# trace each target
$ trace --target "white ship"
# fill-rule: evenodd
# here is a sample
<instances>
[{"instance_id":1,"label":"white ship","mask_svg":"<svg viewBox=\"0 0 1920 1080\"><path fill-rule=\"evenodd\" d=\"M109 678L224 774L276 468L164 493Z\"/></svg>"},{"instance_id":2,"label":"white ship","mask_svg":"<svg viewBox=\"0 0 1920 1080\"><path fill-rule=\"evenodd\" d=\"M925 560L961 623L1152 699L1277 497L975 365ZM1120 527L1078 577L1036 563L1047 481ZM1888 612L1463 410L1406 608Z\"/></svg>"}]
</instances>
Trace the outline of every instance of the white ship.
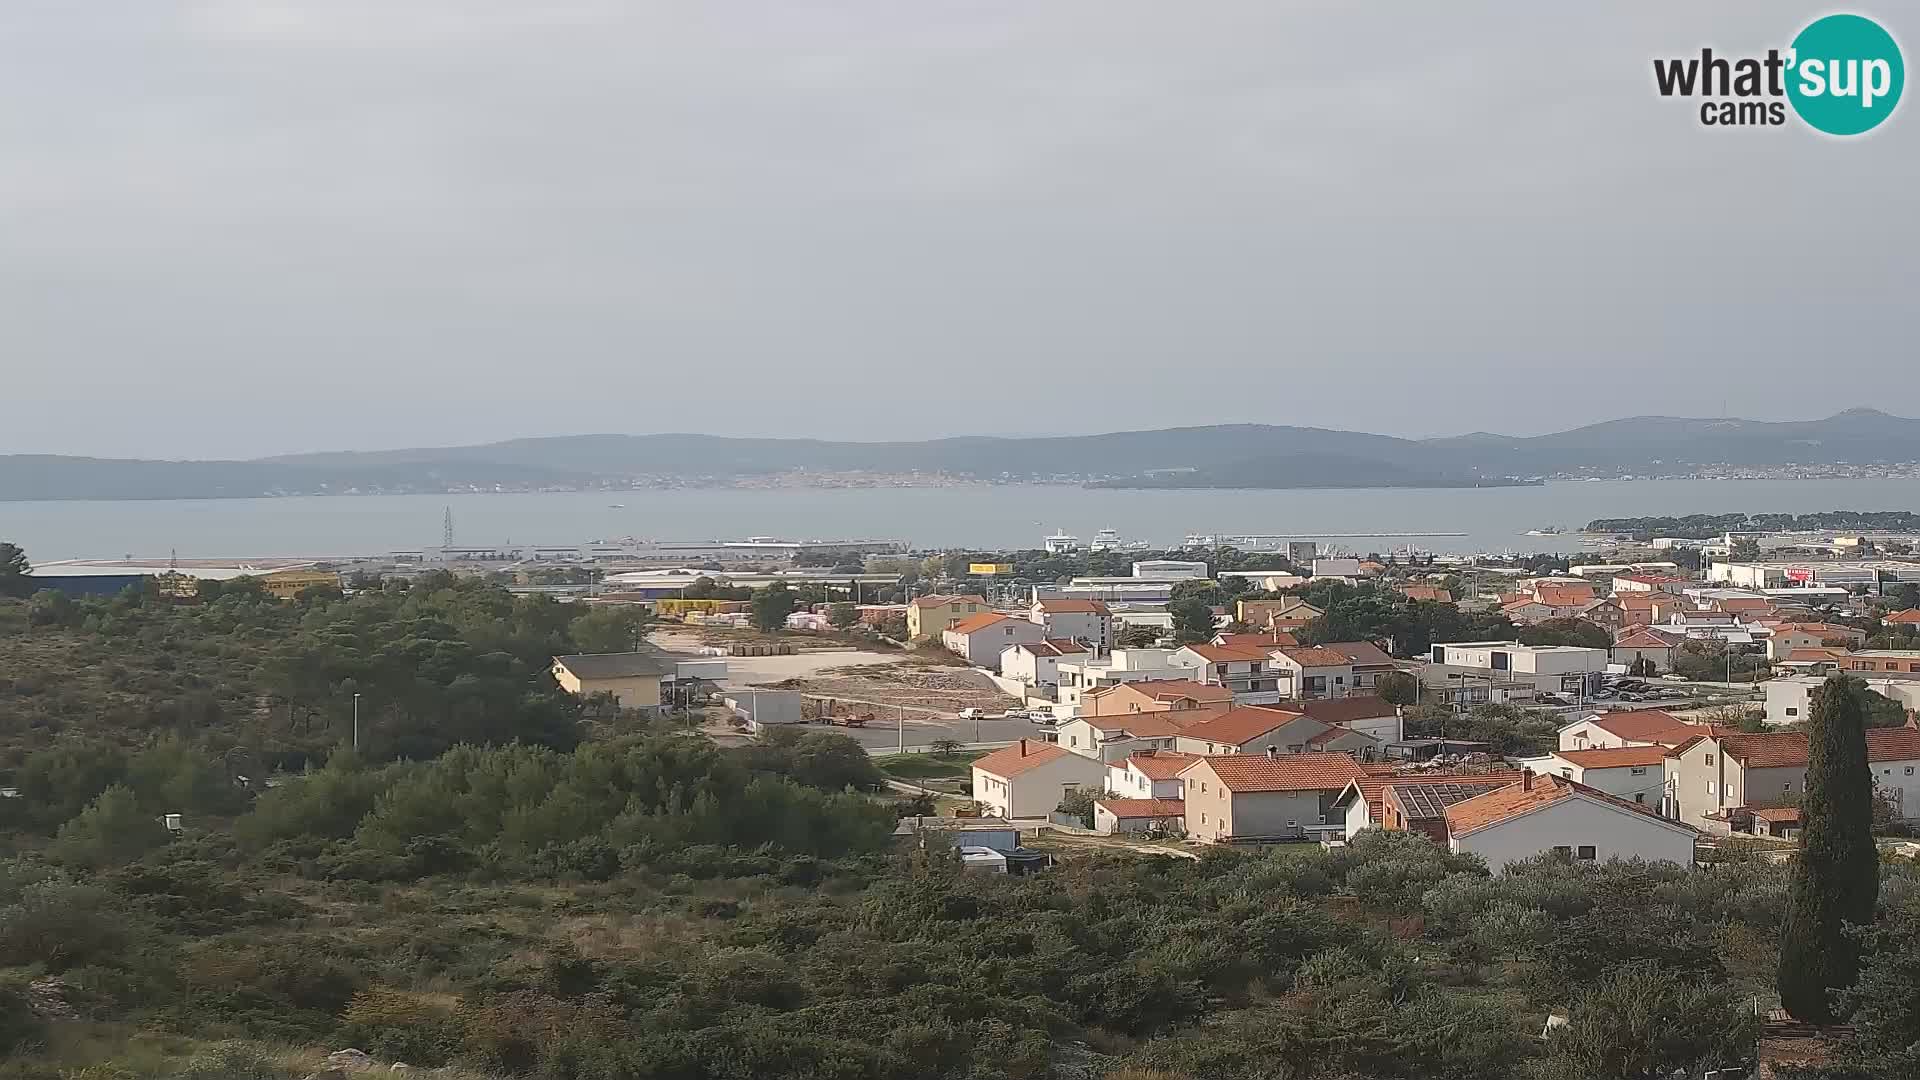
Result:
<instances>
[{"instance_id":1,"label":"white ship","mask_svg":"<svg viewBox=\"0 0 1920 1080\"><path fill-rule=\"evenodd\" d=\"M1046 551L1053 554L1074 552L1078 550L1080 542L1078 537L1067 533L1062 529L1044 539L1043 544Z\"/></svg>"},{"instance_id":2,"label":"white ship","mask_svg":"<svg viewBox=\"0 0 1920 1080\"><path fill-rule=\"evenodd\" d=\"M1089 543L1089 551L1100 552L1119 549L1123 547L1123 543L1117 531L1111 528L1103 528L1096 532Z\"/></svg>"}]
</instances>

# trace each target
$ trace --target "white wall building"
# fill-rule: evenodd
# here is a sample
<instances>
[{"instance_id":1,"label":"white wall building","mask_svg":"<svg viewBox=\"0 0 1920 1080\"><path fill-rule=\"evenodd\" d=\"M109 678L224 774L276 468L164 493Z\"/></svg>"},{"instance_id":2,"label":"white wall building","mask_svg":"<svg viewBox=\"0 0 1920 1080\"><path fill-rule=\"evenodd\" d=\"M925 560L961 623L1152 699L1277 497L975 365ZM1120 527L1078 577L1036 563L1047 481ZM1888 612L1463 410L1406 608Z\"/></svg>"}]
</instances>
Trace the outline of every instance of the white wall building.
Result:
<instances>
[{"instance_id":1,"label":"white wall building","mask_svg":"<svg viewBox=\"0 0 1920 1080\"><path fill-rule=\"evenodd\" d=\"M1454 852L1480 854L1496 875L1510 864L1551 851L1582 862L1637 858L1692 866L1698 832L1694 828L1562 777L1526 775L1520 783L1447 806L1448 845Z\"/></svg>"},{"instance_id":2,"label":"white wall building","mask_svg":"<svg viewBox=\"0 0 1920 1080\"><path fill-rule=\"evenodd\" d=\"M1071 661L1064 658L1055 666L1059 689L1055 714L1073 715L1077 713L1083 696L1091 691L1124 683L1188 679L1193 672L1170 662L1174 649L1129 649L1114 649L1106 658Z\"/></svg>"},{"instance_id":3,"label":"white wall building","mask_svg":"<svg viewBox=\"0 0 1920 1080\"><path fill-rule=\"evenodd\" d=\"M1084 788L1103 789L1107 767L1097 759L1069 752L1055 745L1023 739L973 762L973 798L991 816L1006 818L1047 816L1056 808L1067 791Z\"/></svg>"},{"instance_id":4,"label":"white wall building","mask_svg":"<svg viewBox=\"0 0 1920 1080\"><path fill-rule=\"evenodd\" d=\"M1003 676L1030 686L1058 686L1058 664L1064 659L1071 661L1084 659L1090 655L1089 649L1076 642L1064 640L1048 640L1037 642L1025 642L1006 646L1002 649L998 669Z\"/></svg>"},{"instance_id":5,"label":"white wall building","mask_svg":"<svg viewBox=\"0 0 1920 1080\"><path fill-rule=\"evenodd\" d=\"M1114 643L1114 617L1104 601L1077 599L1040 599L1029 610L1029 620L1044 628L1046 639L1079 641L1085 643L1096 655L1111 651Z\"/></svg>"},{"instance_id":6,"label":"white wall building","mask_svg":"<svg viewBox=\"0 0 1920 1080\"><path fill-rule=\"evenodd\" d=\"M1169 560L1142 560L1131 564L1132 577L1139 579L1164 580L1198 580L1208 578L1209 565L1203 561Z\"/></svg>"}]
</instances>

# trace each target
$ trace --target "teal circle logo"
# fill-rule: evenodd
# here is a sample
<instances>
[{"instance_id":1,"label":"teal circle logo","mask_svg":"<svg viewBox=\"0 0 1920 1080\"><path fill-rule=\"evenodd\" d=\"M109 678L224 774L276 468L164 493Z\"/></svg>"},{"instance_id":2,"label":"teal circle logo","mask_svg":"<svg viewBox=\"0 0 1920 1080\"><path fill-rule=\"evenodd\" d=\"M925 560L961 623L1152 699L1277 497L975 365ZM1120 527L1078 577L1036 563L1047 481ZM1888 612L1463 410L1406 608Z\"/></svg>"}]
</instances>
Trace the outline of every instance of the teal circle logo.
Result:
<instances>
[{"instance_id":1,"label":"teal circle logo","mask_svg":"<svg viewBox=\"0 0 1920 1080\"><path fill-rule=\"evenodd\" d=\"M1899 47L1890 34L1875 21L1854 14L1836 14L1820 18L1803 29L1793 41L1787 95L1796 113L1811 127L1830 135L1849 136L1867 132L1882 123L1896 109L1904 84L1904 67Z\"/></svg>"}]
</instances>

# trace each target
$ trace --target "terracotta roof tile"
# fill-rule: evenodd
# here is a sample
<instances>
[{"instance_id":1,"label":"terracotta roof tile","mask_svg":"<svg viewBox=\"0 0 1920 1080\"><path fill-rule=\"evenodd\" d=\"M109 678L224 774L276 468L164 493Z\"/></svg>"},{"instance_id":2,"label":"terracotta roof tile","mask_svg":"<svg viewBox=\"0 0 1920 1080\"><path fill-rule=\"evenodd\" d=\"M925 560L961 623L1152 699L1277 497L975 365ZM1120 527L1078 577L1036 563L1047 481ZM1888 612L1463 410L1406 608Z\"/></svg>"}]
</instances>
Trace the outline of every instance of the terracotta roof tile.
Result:
<instances>
[{"instance_id":1,"label":"terracotta roof tile","mask_svg":"<svg viewBox=\"0 0 1920 1080\"><path fill-rule=\"evenodd\" d=\"M1404 771L1403 767L1390 764L1364 764L1362 777L1353 782L1359 795L1367 804L1371 821L1375 823L1381 821L1385 790L1392 785L1402 783L1486 783L1504 786L1519 781L1522 777L1521 771L1516 769L1493 770L1476 773L1423 772Z\"/></svg>"},{"instance_id":2,"label":"terracotta roof tile","mask_svg":"<svg viewBox=\"0 0 1920 1080\"><path fill-rule=\"evenodd\" d=\"M1210 768L1227 789L1237 794L1294 791L1337 791L1364 775L1351 756L1343 753L1268 756L1264 755L1226 755L1206 757L1190 765L1183 775L1189 777L1201 767Z\"/></svg>"},{"instance_id":3,"label":"terracotta roof tile","mask_svg":"<svg viewBox=\"0 0 1920 1080\"><path fill-rule=\"evenodd\" d=\"M1104 601L1094 600L1060 599L1045 599L1036 602L1035 608L1045 613L1056 614L1067 614L1074 613L1108 615L1112 612Z\"/></svg>"},{"instance_id":4,"label":"terracotta roof tile","mask_svg":"<svg viewBox=\"0 0 1920 1080\"><path fill-rule=\"evenodd\" d=\"M1288 702L1285 706L1275 707L1281 711L1300 713L1326 724L1341 725L1365 719L1373 719L1397 715L1397 708L1377 695L1365 694L1333 699Z\"/></svg>"},{"instance_id":5,"label":"terracotta roof tile","mask_svg":"<svg viewBox=\"0 0 1920 1080\"><path fill-rule=\"evenodd\" d=\"M1197 710L1160 710L1102 716L1089 716L1081 718L1096 730L1104 732L1123 732L1139 738L1167 738L1182 734L1206 718L1218 714Z\"/></svg>"},{"instance_id":6,"label":"terracotta roof tile","mask_svg":"<svg viewBox=\"0 0 1920 1080\"><path fill-rule=\"evenodd\" d=\"M947 627L946 632L967 635L992 627L1003 621L1013 621L1008 615L995 612L984 612L964 618Z\"/></svg>"},{"instance_id":7,"label":"terracotta roof tile","mask_svg":"<svg viewBox=\"0 0 1920 1080\"><path fill-rule=\"evenodd\" d=\"M1275 647L1299 645L1297 640L1291 633L1264 633L1251 632L1247 633L1225 634L1216 635L1214 644L1230 648L1259 650L1264 654Z\"/></svg>"},{"instance_id":8,"label":"terracotta roof tile","mask_svg":"<svg viewBox=\"0 0 1920 1080\"><path fill-rule=\"evenodd\" d=\"M1010 779L1036 768L1070 756L1071 752L1052 744L1022 739L1014 744L995 751L973 762L971 767L1003 779Z\"/></svg>"},{"instance_id":9,"label":"terracotta roof tile","mask_svg":"<svg viewBox=\"0 0 1920 1080\"><path fill-rule=\"evenodd\" d=\"M1276 650L1303 668L1336 667L1350 666L1350 662L1345 654L1330 647L1293 647Z\"/></svg>"},{"instance_id":10,"label":"terracotta roof tile","mask_svg":"<svg viewBox=\"0 0 1920 1080\"><path fill-rule=\"evenodd\" d=\"M1706 731L1705 727L1688 723L1663 710L1628 710L1599 714L1591 718L1592 724L1621 739L1637 742L1648 742L1674 745L1693 735L1702 734Z\"/></svg>"},{"instance_id":11,"label":"terracotta roof tile","mask_svg":"<svg viewBox=\"0 0 1920 1080\"><path fill-rule=\"evenodd\" d=\"M1094 802L1118 819L1165 818L1183 817L1184 813L1184 801L1179 799L1161 799L1155 798L1143 799L1101 798Z\"/></svg>"},{"instance_id":12,"label":"terracotta roof tile","mask_svg":"<svg viewBox=\"0 0 1920 1080\"><path fill-rule=\"evenodd\" d=\"M1664 764L1667 748L1662 745L1556 751L1554 756L1586 769L1602 769L1624 767L1640 767Z\"/></svg>"},{"instance_id":13,"label":"terracotta roof tile","mask_svg":"<svg viewBox=\"0 0 1920 1080\"><path fill-rule=\"evenodd\" d=\"M1920 624L1920 608L1915 609L1908 609L1885 616L1883 622L1890 624L1908 625L1913 624Z\"/></svg>"},{"instance_id":14,"label":"terracotta roof tile","mask_svg":"<svg viewBox=\"0 0 1920 1080\"><path fill-rule=\"evenodd\" d=\"M1174 779L1197 759L1198 755L1169 751L1148 750L1136 752L1115 766L1125 771L1125 767L1130 767L1155 780L1167 780Z\"/></svg>"},{"instance_id":15,"label":"terracotta roof tile","mask_svg":"<svg viewBox=\"0 0 1920 1080\"><path fill-rule=\"evenodd\" d=\"M1808 738L1804 732L1764 732L1752 734L1721 734L1718 740L1724 753L1749 768L1802 767L1809 761ZM1893 728L1872 728L1865 732L1869 762L1920 761L1920 729L1904 726Z\"/></svg>"},{"instance_id":16,"label":"terracotta roof tile","mask_svg":"<svg viewBox=\"0 0 1920 1080\"><path fill-rule=\"evenodd\" d=\"M1251 706L1231 709L1190 727L1183 733L1188 737L1225 745L1239 746L1277 729L1296 722L1302 718L1301 714Z\"/></svg>"},{"instance_id":17,"label":"terracotta roof tile","mask_svg":"<svg viewBox=\"0 0 1920 1080\"><path fill-rule=\"evenodd\" d=\"M1651 649L1675 647L1675 643L1643 626L1636 625L1626 629L1613 643L1613 647L1618 648Z\"/></svg>"},{"instance_id":18,"label":"terracotta roof tile","mask_svg":"<svg viewBox=\"0 0 1920 1080\"><path fill-rule=\"evenodd\" d=\"M1446 816L1449 834L1457 837L1486 828L1519 815L1579 795L1642 814L1665 825L1696 832L1691 826L1661 817L1649 806L1630 802L1569 779L1549 774L1533 776L1530 785L1525 780L1446 807Z\"/></svg>"},{"instance_id":19,"label":"terracotta roof tile","mask_svg":"<svg viewBox=\"0 0 1920 1080\"><path fill-rule=\"evenodd\" d=\"M1325 642L1319 648L1333 651L1345 656L1350 663L1360 666L1392 666L1395 662L1392 657L1372 642L1364 641Z\"/></svg>"}]
</instances>

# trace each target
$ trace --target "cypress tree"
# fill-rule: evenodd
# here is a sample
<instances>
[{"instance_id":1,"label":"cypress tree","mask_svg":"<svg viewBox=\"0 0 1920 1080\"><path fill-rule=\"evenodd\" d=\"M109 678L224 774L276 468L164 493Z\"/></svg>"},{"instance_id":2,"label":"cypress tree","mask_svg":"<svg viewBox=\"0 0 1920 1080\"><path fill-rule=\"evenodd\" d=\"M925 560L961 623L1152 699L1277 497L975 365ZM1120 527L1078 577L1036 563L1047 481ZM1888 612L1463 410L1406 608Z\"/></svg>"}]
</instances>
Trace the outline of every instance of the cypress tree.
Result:
<instances>
[{"instance_id":1,"label":"cypress tree","mask_svg":"<svg viewBox=\"0 0 1920 1080\"><path fill-rule=\"evenodd\" d=\"M1802 813L1801 844L1787 900L1777 985L1784 1009L1801 1022L1828 1023L1834 1019L1829 991L1850 987L1858 976L1858 944L1844 932L1847 924L1870 924L1875 911L1879 875L1878 856L1872 837L1873 778L1868 763L1864 733L1867 712L1865 683L1844 675L1834 675L1817 690L1808 724L1809 753Z\"/></svg>"}]
</instances>

